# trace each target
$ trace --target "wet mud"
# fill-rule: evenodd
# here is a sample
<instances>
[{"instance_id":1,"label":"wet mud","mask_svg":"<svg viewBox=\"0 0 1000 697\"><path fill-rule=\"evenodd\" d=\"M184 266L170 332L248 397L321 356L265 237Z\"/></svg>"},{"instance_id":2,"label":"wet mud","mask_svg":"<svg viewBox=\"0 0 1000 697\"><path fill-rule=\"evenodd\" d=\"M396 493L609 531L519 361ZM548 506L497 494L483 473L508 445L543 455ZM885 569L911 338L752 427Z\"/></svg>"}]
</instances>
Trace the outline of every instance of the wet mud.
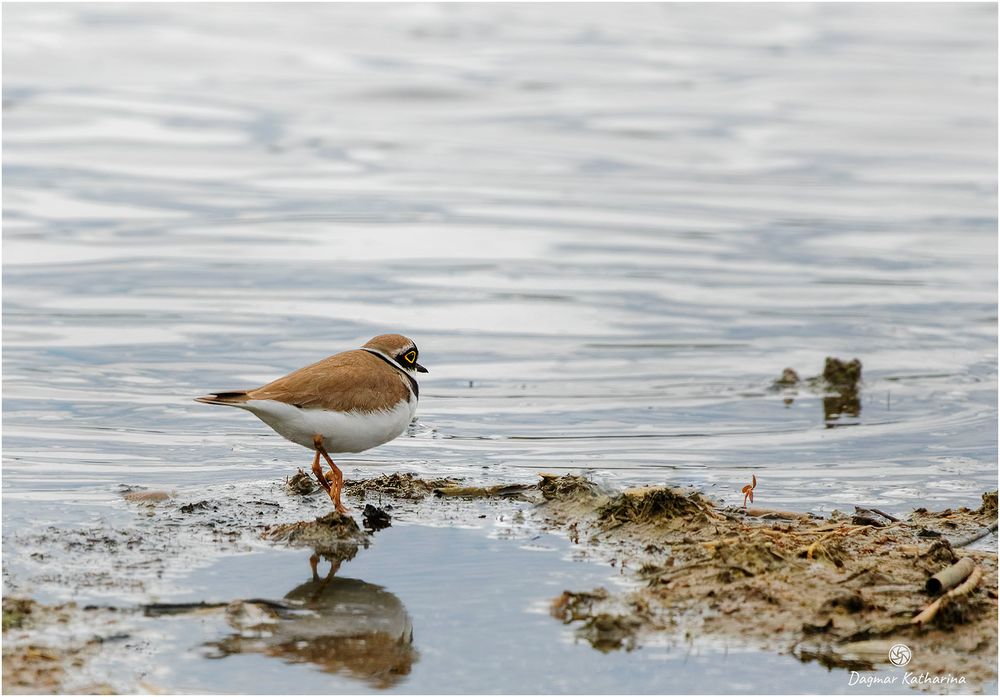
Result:
<instances>
[{"instance_id":1,"label":"wet mud","mask_svg":"<svg viewBox=\"0 0 1000 697\"><path fill-rule=\"evenodd\" d=\"M80 608L74 603L47 606L25 598L3 597L3 656L2 687L5 694L49 694L63 692L94 694L111 694L115 692L108 683L86 671L86 666L107 644L123 640L127 636L117 630L115 613L97 608Z\"/></svg>"},{"instance_id":2,"label":"wet mud","mask_svg":"<svg viewBox=\"0 0 1000 697\"><path fill-rule=\"evenodd\" d=\"M670 635L726 638L829 666L867 671L888 663L889 647L904 642L915 654L910 670L964 675L971 684L996 680L997 558L995 551L965 549L960 545L996 524L995 492L984 495L981 508L938 511L917 510L905 520L877 520L837 513L826 519L769 511L718 508L699 494L663 488L636 490L592 503L590 514L582 513L578 497L566 503L555 497L536 511L548 525L564 529L601 554L613 554L620 565L627 565L644 584L641 589L613 594L604 589L568 589L553 601L552 616L577 628L577 635L602 651L631 648ZM928 579L961 559L971 586L964 594L951 598L925 623L916 619L936 598L926 592ZM970 570L977 569L978 579L971 579Z\"/></svg>"},{"instance_id":3,"label":"wet mud","mask_svg":"<svg viewBox=\"0 0 1000 697\"><path fill-rule=\"evenodd\" d=\"M770 509L723 507L700 492L655 486L612 492L581 476L544 474L533 483L484 485L396 474L348 482L345 494L353 515L321 513L330 502L321 491L283 482L249 485L242 490L209 488L162 497L123 497L134 526L27 531L13 541L37 548L39 576L19 580L5 573L4 630L4 691L9 692L101 692L145 689L139 679L108 684L86 668L105 651L126 651L135 618L205 616L229 630L200 648L206 660L251 653L351 676L379 689L397 685L419 659L410 619L398 598L380 586L344 576L340 568L378 542L379 531L392 524L460 525L489 516L530 531L558 533L573 543L573 558L611 564L634 582L626 587L568 588L551 600L550 615L599 652L626 652L667 641L720 642L789 655L833 669L866 671L886 665L889 647L903 642L913 650L912 671L964 674L971 688L997 680L997 554L977 540L995 541L997 492L985 493L980 506L939 511L917 509L903 519L866 507L825 517ZM204 563L207 557L274 547L301 548L311 554L304 581L279 598L230 597L219 601L136 603L132 605L43 605L23 594L35 580L99 592L133 593L138 600L162 592L161 577L177 565ZM944 571L945 582L928 594L928 580ZM45 629L56 625L87 631L53 634Z\"/></svg>"}]
</instances>

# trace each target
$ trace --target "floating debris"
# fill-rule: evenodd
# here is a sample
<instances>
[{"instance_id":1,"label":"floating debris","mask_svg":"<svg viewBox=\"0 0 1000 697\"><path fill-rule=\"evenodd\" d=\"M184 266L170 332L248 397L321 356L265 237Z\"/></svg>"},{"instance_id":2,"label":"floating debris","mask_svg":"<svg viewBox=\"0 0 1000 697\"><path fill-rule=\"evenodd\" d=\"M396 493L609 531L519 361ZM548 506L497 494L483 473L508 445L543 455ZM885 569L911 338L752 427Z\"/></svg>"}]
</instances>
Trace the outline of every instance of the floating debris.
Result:
<instances>
[{"instance_id":1,"label":"floating debris","mask_svg":"<svg viewBox=\"0 0 1000 697\"><path fill-rule=\"evenodd\" d=\"M862 373L862 365L860 360L856 358L848 362L835 357L826 357L822 374L803 380L793 368L785 368L780 377L772 382L770 389L774 391L788 390L803 385L815 392L823 394L824 417L826 421L835 421L843 415L854 417L860 416L861 406L859 392ZM794 400L787 396L785 400L786 405L790 405Z\"/></svg>"},{"instance_id":2,"label":"floating debris","mask_svg":"<svg viewBox=\"0 0 1000 697\"><path fill-rule=\"evenodd\" d=\"M772 386L772 390L777 390L797 386L801 381L801 379L796 371L791 368L785 368L780 377L773 381Z\"/></svg>"},{"instance_id":3,"label":"floating debris","mask_svg":"<svg viewBox=\"0 0 1000 697\"><path fill-rule=\"evenodd\" d=\"M860 360L856 358L848 362L843 361L834 357L826 357L822 378L828 389L834 389L842 392L849 391L857 391L861 379L862 367Z\"/></svg>"}]
</instances>

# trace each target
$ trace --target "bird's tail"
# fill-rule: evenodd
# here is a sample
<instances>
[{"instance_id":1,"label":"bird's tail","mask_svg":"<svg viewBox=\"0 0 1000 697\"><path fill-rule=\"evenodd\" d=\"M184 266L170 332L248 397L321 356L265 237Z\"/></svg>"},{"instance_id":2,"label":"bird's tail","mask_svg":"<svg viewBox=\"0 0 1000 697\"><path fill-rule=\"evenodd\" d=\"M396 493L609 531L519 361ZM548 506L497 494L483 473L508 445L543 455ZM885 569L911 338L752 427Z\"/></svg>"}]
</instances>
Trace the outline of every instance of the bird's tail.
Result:
<instances>
[{"instance_id":1,"label":"bird's tail","mask_svg":"<svg viewBox=\"0 0 1000 697\"><path fill-rule=\"evenodd\" d=\"M230 392L223 392L215 393L196 398L195 401L208 404L212 404L234 406L238 406L250 400L247 391L232 391Z\"/></svg>"}]
</instances>

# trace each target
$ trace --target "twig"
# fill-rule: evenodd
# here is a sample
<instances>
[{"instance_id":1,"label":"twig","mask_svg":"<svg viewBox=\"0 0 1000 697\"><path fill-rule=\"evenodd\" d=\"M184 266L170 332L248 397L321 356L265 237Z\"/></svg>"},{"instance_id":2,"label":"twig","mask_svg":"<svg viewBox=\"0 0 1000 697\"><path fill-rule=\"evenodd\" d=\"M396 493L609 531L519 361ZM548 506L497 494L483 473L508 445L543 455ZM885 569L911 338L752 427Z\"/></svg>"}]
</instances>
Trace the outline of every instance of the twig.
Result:
<instances>
[{"instance_id":1,"label":"twig","mask_svg":"<svg viewBox=\"0 0 1000 697\"><path fill-rule=\"evenodd\" d=\"M951 600L965 595L974 590L980 581L983 575L981 567L976 566L966 581L957 587L947 592L929 605L910 621L911 623L922 627L932 621L942 606Z\"/></svg>"},{"instance_id":2,"label":"twig","mask_svg":"<svg viewBox=\"0 0 1000 697\"><path fill-rule=\"evenodd\" d=\"M993 533L997 532L998 526L998 521L994 521L991 525L986 527L971 535L954 542L950 543L952 548L958 548L966 546Z\"/></svg>"},{"instance_id":3,"label":"twig","mask_svg":"<svg viewBox=\"0 0 1000 697\"><path fill-rule=\"evenodd\" d=\"M878 527L885 527L891 522L886 518L872 509L864 508L859 506L855 506L855 512L853 518L854 524L869 524Z\"/></svg>"},{"instance_id":4,"label":"twig","mask_svg":"<svg viewBox=\"0 0 1000 697\"><path fill-rule=\"evenodd\" d=\"M846 583L872 571L877 567L872 566L863 569L835 583L841 584Z\"/></svg>"},{"instance_id":5,"label":"twig","mask_svg":"<svg viewBox=\"0 0 1000 697\"><path fill-rule=\"evenodd\" d=\"M749 517L755 517L770 518L784 520L808 520L811 516L806 513L801 513L760 508L750 508L745 510L745 514Z\"/></svg>"},{"instance_id":6,"label":"twig","mask_svg":"<svg viewBox=\"0 0 1000 697\"><path fill-rule=\"evenodd\" d=\"M870 510L886 518L892 522L901 522L900 519L895 517L880 510L881 509L871 508Z\"/></svg>"},{"instance_id":7,"label":"twig","mask_svg":"<svg viewBox=\"0 0 1000 697\"><path fill-rule=\"evenodd\" d=\"M688 564L683 566L672 569L669 576L661 576L655 580L658 585L665 585L673 581L683 572L712 565L713 561L703 561Z\"/></svg>"},{"instance_id":8,"label":"twig","mask_svg":"<svg viewBox=\"0 0 1000 697\"><path fill-rule=\"evenodd\" d=\"M799 556L804 556L808 559L813 559L813 555L819 545L823 542L838 535L838 534L844 537L852 535L855 533L874 528L870 525L861 525L848 528L841 527L815 540L807 547L799 551Z\"/></svg>"},{"instance_id":9,"label":"twig","mask_svg":"<svg viewBox=\"0 0 1000 697\"><path fill-rule=\"evenodd\" d=\"M855 509L856 513L864 513L875 514L884 518L891 522L900 522L900 519L897 518L876 508L868 508L855 505Z\"/></svg>"}]
</instances>

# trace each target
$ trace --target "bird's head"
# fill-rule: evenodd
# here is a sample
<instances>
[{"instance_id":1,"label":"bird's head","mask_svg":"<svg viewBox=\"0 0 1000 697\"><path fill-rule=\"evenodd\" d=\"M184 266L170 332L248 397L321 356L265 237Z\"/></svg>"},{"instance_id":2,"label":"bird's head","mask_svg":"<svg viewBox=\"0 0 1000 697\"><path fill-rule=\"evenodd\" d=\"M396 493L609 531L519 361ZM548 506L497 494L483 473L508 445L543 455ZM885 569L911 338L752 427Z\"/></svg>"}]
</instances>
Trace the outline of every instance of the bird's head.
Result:
<instances>
[{"instance_id":1,"label":"bird's head","mask_svg":"<svg viewBox=\"0 0 1000 697\"><path fill-rule=\"evenodd\" d=\"M374 337L365 344L363 348L376 350L394 361L405 370L427 373L427 369L418 363L419 351L412 340L399 334L385 334Z\"/></svg>"}]
</instances>

